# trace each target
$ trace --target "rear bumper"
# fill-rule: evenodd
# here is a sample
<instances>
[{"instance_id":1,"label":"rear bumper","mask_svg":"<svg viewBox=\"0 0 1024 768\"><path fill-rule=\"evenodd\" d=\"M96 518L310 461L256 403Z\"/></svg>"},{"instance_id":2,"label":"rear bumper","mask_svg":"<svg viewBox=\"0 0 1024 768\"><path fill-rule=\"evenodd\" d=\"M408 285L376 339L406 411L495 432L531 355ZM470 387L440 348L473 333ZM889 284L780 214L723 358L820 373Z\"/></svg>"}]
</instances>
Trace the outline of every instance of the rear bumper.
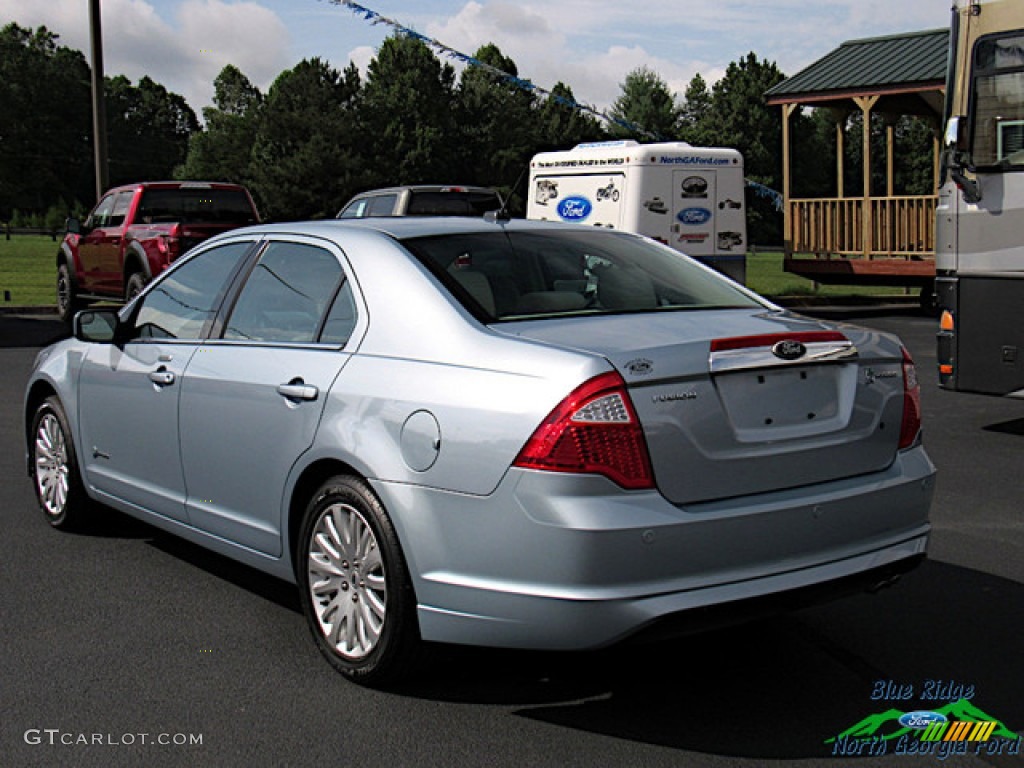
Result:
<instances>
[{"instance_id":1,"label":"rear bumper","mask_svg":"<svg viewBox=\"0 0 1024 768\"><path fill-rule=\"evenodd\" d=\"M695 629L743 617L841 595L891 578L923 559L930 529L927 518L934 487L934 468L921 447L900 454L892 466L884 472L814 486L680 508L652 492L626 493L601 478L512 470L493 495L483 498L384 484L377 488L392 515L413 574L421 633L425 640L534 649L580 649L602 647L659 624Z\"/></svg>"}]
</instances>

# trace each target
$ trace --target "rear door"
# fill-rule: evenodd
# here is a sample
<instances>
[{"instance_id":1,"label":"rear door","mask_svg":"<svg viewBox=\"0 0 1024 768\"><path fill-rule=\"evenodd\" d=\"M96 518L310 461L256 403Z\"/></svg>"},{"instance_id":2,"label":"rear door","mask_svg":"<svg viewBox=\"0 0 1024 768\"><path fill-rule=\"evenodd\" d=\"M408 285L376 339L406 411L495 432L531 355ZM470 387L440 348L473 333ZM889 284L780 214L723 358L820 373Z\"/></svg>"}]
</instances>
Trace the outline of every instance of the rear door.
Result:
<instances>
[{"instance_id":1,"label":"rear door","mask_svg":"<svg viewBox=\"0 0 1024 768\"><path fill-rule=\"evenodd\" d=\"M319 240L296 238L268 241L225 322L221 338L202 345L190 362L182 385L181 444L189 518L196 527L273 557L281 554L281 514L284 488L293 465L312 442L332 383L349 358L348 346L359 315L339 250Z\"/></svg>"}]
</instances>

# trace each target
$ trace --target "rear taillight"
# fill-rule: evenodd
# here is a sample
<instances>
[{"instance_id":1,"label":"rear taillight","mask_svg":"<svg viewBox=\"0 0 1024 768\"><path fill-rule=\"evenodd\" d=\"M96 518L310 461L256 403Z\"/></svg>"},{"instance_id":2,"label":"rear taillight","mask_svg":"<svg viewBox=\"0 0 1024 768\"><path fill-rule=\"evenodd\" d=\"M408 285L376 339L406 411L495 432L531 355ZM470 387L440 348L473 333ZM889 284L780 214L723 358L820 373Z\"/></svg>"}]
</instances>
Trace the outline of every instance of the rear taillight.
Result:
<instances>
[{"instance_id":1,"label":"rear taillight","mask_svg":"<svg viewBox=\"0 0 1024 768\"><path fill-rule=\"evenodd\" d=\"M170 229L168 233L158 238L157 245L158 251L165 257L168 264L180 255L180 239L182 234L182 230L180 224L174 224Z\"/></svg>"},{"instance_id":2,"label":"rear taillight","mask_svg":"<svg viewBox=\"0 0 1024 768\"><path fill-rule=\"evenodd\" d=\"M514 466L555 472L601 474L626 489L649 489L654 487L653 473L644 436L623 379L618 373L610 372L592 378L575 390L558 405L540 425L517 456Z\"/></svg>"},{"instance_id":3,"label":"rear taillight","mask_svg":"<svg viewBox=\"0 0 1024 768\"><path fill-rule=\"evenodd\" d=\"M905 347L902 351L903 357L903 412L899 442L899 449L905 449L910 447L917 441L922 425L921 417L920 388L915 366L911 357Z\"/></svg>"}]
</instances>

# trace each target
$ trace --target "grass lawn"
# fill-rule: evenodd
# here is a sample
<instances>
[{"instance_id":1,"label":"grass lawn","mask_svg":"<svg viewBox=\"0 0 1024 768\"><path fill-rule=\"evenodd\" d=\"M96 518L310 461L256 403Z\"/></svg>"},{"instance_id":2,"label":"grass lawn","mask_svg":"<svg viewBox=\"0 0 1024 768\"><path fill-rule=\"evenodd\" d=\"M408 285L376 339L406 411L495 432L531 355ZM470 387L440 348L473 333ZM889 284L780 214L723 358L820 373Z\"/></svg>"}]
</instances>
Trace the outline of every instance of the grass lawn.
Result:
<instances>
[{"instance_id":1,"label":"grass lawn","mask_svg":"<svg viewBox=\"0 0 1024 768\"><path fill-rule=\"evenodd\" d=\"M55 285L56 275L55 258L59 245L48 236L12 235L9 241L0 234L0 296L6 304L16 306L51 306L55 304ZM789 296L904 296L904 289L899 287L821 286L815 291L813 281L782 271L783 256L781 252L748 253L747 266L747 285L756 291L768 297Z\"/></svg>"},{"instance_id":2,"label":"grass lawn","mask_svg":"<svg viewBox=\"0 0 1024 768\"><path fill-rule=\"evenodd\" d=\"M0 299L3 304L18 306L51 306L56 304L56 255L60 245L49 236L13 235L9 241L0 233Z\"/></svg>"},{"instance_id":3,"label":"grass lawn","mask_svg":"<svg viewBox=\"0 0 1024 768\"><path fill-rule=\"evenodd\" d=\"M791 296L826 296L831 297L854 296L904 296L906 291L902 287L886 286L820 285L816 291L813 281L794 274L783 272L783 252L761 252L747 255L747 286L759 293L768 297ZM918 289L913 289L914 296Z\"/></svg>"}]
</instances>

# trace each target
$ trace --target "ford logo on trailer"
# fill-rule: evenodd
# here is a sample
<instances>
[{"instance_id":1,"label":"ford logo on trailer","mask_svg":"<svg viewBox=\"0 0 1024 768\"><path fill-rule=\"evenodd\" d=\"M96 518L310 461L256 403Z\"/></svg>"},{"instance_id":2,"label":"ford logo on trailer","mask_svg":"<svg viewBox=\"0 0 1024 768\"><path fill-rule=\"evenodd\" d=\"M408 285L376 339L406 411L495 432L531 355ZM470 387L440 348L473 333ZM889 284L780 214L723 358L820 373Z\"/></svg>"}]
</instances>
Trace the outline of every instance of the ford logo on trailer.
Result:
<instances>
[{"instance_id":1,"label":"ford logo on trailer","mask_svg":"<svg viewBox=\"0 0 1024 768\"><path fill-rule=\"evenodd\" d=\"M712 212L705 208L693 207L681 210L677 215L678 220L686 225L701 225L709 221L712 216Z\"/></svg>"},{"instance_id":2,"label":"ford logo on trailer","mask_svg":"<svg viewBox=\"0 0 1024 768\"><path fill-rule=\"evenodd\" d=\"M589 200L583 197L574 196L565 198L558 204L557 211L560 218L566 221L583 221L591 214L593 206Z\"/></svg>"}]
</instances>

